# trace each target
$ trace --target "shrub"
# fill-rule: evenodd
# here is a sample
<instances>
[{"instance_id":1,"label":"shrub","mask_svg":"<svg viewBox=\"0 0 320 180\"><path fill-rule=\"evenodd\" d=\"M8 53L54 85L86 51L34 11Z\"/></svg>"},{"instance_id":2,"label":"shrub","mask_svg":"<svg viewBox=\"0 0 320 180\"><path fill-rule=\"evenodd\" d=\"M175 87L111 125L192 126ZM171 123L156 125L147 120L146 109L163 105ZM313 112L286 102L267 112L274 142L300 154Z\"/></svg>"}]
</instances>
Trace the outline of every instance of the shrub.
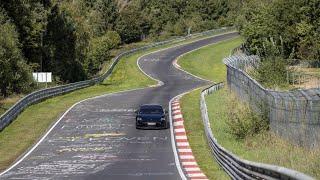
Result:
<instances>
[{"instance_id":1,"label":"shrub","mask_svg":"<svg viewBox=\"0 0 320 180\"><path fill-rule=\"evenodd\" d=\"M178 36L185 35L187 34L187 30L188 28L186 24L185 25L185 20L183 20L182 18L178 20L173 27L174 33L176 35L180 35Z\"/></svg>"},{"instance_id":2,"label":"shrub","mask_svg":"<svg viewBox=\"0 0 320 180\"><path fill-rule=\"evenodd\" d=\"M284 59L283 50L283 48L280 48L274 44L278 44L273 39L273 38L269 38L271 39L265 39L264 43L263 41L264 49L259 54L261 58L261 62L258 67L251 72L250 74L258 81L264 86L269 88L276 89L280 88L280 89L289 87L288 86L287 78L288 68L288 60Z\"/></svg>"},{"instance_id":3,"label":"shrub","mask_svg":"<svg viewBox=\"0 0 320 180\"><path fill-rule=\"evenodd\" d=\"M117 33L113 31L109 31L104 35L103 36L91 39L89 49L84 65L87 75L90 77L94 75L100 70L103 63L103 62L111 60L110 59L110 50L114 48L118 47L121 41L120 37Z\"/></svg>"},{"instance_id":4,"label":"shrub","mask_svg":"<svg viewBox=\"0 0 320 180\"><path fill-rule=\"evenodd\" d=\"M253 111L248 104L241 102L234 95L229 99L228 104L228 106L230 110L228 114L227 115L228 119L227 123L228 127L228 132L233 135L238 139L243 139L248 136L252 136L268 129L268 122L267 117L263 111L262 110L259 114Z\"/></svg>"},{"instance_id":5,"label":"shrub","mask_svg":"<svg viewBox=\"0 0 320 180\"><path fill-rule=\"evenodd\" d=\"M106 38L107 40L108 38L107 42L109 46L110 49L113 49L118 47L121 42L121 38L119 34L115 31L107 31L106 36L105 34Z\"/></svg>"},{"instance_id":6,"label":"shrub","mask_svg":"<svg viewBox=\"0 0 320 180\"><path fill-rule=\"evenodd\" d=\"M286 61L280 57L271 57L269 58L264 58L263 60L258 67L251 75L264 86L270 88L276 89L281 88L279 89L284 88L288 86L289 85L287 81L287 71L288 73Z\"/></svg>"}]
</instances>

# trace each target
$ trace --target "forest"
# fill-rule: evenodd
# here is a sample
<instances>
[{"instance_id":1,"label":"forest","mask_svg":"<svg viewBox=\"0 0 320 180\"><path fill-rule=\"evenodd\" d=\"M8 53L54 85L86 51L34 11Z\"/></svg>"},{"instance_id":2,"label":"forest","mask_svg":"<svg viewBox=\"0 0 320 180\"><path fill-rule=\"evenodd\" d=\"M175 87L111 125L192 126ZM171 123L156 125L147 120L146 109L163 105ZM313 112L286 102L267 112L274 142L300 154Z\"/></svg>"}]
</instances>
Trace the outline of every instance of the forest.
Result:
<instances>
[{"instance_id":1,"label":"forest","mask_svg":"<svg viewBox=\"0 0 320 180\"><path fill-rule=\"evenodd\" d=\"M52 72L56 83L69 83L83 80L93 77L101 68L103 62L110 61L110 51L122 44L126 44L147 39L154 41L160 38L185 35L189 27L195 32L225 26L232 25L232 19L229 15L230 9L236 9L239 3L213 0L208 1L160 0L134 0L130 1L116 0L18 0L12 1L0 0L0 96L7 96L13 93L24 93L30 91L35 85L31 76L32 72Z\"/></svg>"},{"instance_id":2,"label":"forest","mask_svg":"<svg viewBox=\"0 0 320 180\"><path fill-rule=\"evenodd\" d=\"M262 63L257 70L255 78L264 85L270 88L288 85L287 73L300 73L295 69L289 68L298 63L302 63L309 68L320 68L320 0L286 0L256 1L252 0L242 6L241 11L237 19L237 25L239 30L245 41L245 45L251 54L256 54L262 57ZM301 72L304 73L312 73L310 72Z\"/></svg>"},{"instance_id":3,"label":"forest","mask_svg":"<svg viewBox=\"0 0 320 180\"><path fill-rule=\"evenodd\" d=\"M316 0L190 0L58 0L16 0L12 1L0 0L0 95L5 97L14 93L25 93L31 91L36 86L32 78L32 72L52 72L56 83L68 83L93 78L101 68L103 63L111 60L110 50L117 48L121 45L146 40L155 41L175 36L185 35L190 27L192 33L226 26L236 26L243 37L247 48L252 54L258 54L266 59L276 57L280 59L303 59L318 63L320 54L320 2Z\"/></svg>"}]
</instances>

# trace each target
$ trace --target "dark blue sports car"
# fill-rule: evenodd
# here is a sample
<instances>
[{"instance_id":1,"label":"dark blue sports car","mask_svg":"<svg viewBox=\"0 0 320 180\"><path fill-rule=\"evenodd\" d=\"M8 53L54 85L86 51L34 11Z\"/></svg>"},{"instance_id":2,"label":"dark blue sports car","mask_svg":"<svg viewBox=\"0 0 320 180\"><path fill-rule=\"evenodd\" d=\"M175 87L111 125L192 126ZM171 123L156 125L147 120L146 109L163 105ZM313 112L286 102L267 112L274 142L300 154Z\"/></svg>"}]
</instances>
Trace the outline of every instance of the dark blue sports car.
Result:
<instances>
[{"instance_id":1,"label":"dark blue sports car","mask_svg":"<svg viewBox=\"0 0 320 180\"><path fill-rule=\"evenodd\" d=\"M168 128L168 122L166 118L166 112L161 105L151 104L147 104L145 105L141 105L139 109L135 112L137 113L136 118L136 128L139 129L143 128L144 129L164 129Z\"/></svg>"}]
</instances>

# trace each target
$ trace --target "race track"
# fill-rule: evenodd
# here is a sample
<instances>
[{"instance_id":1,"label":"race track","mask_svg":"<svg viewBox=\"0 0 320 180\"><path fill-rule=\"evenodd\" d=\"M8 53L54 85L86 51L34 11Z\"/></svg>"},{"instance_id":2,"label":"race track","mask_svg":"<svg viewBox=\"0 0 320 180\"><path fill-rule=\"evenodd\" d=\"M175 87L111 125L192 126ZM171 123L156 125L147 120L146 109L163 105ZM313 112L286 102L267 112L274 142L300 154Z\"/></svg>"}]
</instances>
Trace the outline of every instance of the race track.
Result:
<instances>
[{"instance_id":1,"label":"race track","mask_svg":"<svg viewBox=\"0 0 320 180\"><path fill-rule=\"evenodd\" d=\"M171 141L170 129L164 130L137 130L135 127L135 117L134 110L138 108L140 104L160 103L168 109L168 102L174 97L186 91L209 84L209 82L199 79L175 68L171 63L180 55L203 46L239 36L237 33L229 33L194 42L190 44L175 47L157 52L141 57L138 63L142 70L150 76L163 82L163 86L152 87L106 95L84 101L76 105L65 114L52 130L32 152L0 177L0 179L110 179L136 179L169 180L181 179L176 164Z\"/></svg>"}]
</instances>

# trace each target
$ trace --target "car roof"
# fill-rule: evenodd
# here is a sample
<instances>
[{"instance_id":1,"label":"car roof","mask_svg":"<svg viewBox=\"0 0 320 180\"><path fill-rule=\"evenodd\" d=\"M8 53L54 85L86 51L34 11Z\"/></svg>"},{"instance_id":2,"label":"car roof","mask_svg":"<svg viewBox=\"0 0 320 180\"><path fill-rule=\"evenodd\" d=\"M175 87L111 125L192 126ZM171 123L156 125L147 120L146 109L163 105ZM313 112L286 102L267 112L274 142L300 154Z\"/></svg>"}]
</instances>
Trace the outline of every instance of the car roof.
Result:
<instances>
[{"instance_id":1,"label":"car roof","mask_svg":"<svg viewBox=\"0 0 320 180\"><path fill-rule=\"evenodd\" d=\"M160 109L161 108L162 110L162 106L158 104L144 104L140 106L140 108L145 109L151 109L155 108Z\"/></svg>"}]
</instances>

